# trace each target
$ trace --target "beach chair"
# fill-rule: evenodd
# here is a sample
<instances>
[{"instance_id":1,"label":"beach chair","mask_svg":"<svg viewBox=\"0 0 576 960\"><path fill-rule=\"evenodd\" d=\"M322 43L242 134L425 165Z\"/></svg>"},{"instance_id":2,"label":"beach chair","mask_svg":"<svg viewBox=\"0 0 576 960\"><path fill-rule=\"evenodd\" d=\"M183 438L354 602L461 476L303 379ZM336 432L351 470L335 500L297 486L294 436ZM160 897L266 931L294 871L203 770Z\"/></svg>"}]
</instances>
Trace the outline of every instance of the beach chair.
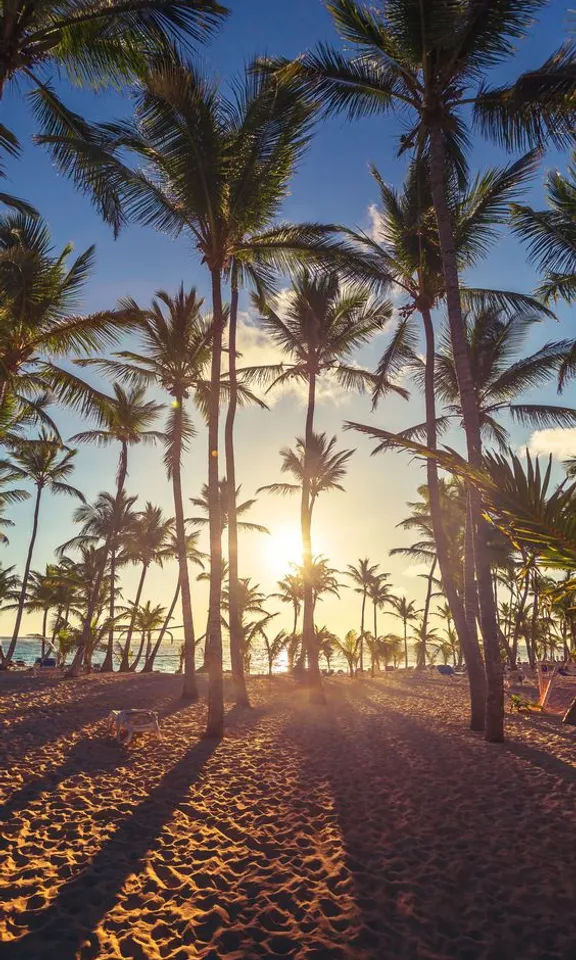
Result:
<instances>
[{"instance_id":1,"label":"beach chair","mask_svg":"<svg viewBox=\"0 0 576 960\"><path fill-rule=\"evenodd\" d=\"M153 733L158 740L162 739L159 725L158 714L152 710L132 709L112 710L108 717L108 730L118 741L128 744L132 741L134 734L149 732ZM126 739L122 740L125 733Z\"/></svg>"},{"instance_id":2,"label":"beach chair","mask_svg":"<svg viewBox=\"0 0 576 960\"><path fill-rule=\"evenodd\" d=\"M55 658L45 657L44 659L38 658L33 667L33 672L34 676L44 676L42 677L58 676L61 674L61 670L57 665Z\"/></svg>"},{"instance_id":3,"label":"beach chair","mask_svg":"<svg viewBox=\"0 0 576 960\"><path fill-rule=\"evenodd\" d=\"M436 669L441 676L449 679L456 680L460 678L456 673L455 669L451 665L445 664L436 665Z\"/></svg>"}]
</instances>

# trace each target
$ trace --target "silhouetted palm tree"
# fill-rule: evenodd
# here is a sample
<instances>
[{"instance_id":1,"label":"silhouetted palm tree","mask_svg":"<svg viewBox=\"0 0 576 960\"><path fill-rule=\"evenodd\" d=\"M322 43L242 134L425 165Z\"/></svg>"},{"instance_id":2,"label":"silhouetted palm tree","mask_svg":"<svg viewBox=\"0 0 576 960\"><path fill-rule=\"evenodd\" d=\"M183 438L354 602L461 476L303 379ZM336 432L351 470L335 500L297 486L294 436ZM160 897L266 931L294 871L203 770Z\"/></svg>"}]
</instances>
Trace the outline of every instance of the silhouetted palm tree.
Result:
<instances>
[{"instance_id":1,"label":"silhouetted palm tree","mask_svg":"<svg viewBox=\"0 0 576 960\"><path fill-rule=\"evenodd\" d=\"M348 565L344 575L349 577L356 586L353 587L354 592L362 594L360 634L359 639L360 669L362 672L364 668L363 659L363 640L365 632L365 613L366 601L369 589L378 570L380 564L372 564L368 558L358 560L357 566L352 565Z\"/></svg>"}]
</instances>

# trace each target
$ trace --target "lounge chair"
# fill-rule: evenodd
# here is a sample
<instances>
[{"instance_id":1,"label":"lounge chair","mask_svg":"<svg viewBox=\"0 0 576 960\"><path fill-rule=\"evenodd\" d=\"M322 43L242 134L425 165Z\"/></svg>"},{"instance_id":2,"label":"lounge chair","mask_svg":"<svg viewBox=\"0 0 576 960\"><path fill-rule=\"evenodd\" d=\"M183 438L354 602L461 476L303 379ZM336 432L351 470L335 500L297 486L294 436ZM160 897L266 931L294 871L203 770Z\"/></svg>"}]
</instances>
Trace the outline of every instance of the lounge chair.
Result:
<instances>
[{"instance_id":1,"label":"lounge chair","mask_svg":"<svg viewBox=\"0 0 576 960\"><path fill-rule=\"evenodd\" d=\"M44 659L38 658L35 662L33 669L34 676L57 676L61 674L61 670L57 666L56 658L46 657L42 658Z\"/></svg>"},{"instance_id":2,"label":"lounge chair","mask_svg":"<svg viewBox=\"0 0 576 960\"><path fill-rule=\"evenodd\" d=\"M112 710L108 717L108 729L110 734L115 736L118 741L126 744L130 743L135 733L153 732L160 741L162 737L159 726L158 714L154 711L139 709ZM123 734L128 734L124 741Z\"/></svg>"},{"instance_id":3,"label":"lounge chair","mask_svg":"<svg viewBox=\"0 0 576 960\"><path fill-rule=\"evenodd\" d=\"M436 669L441 676L446 677L452 679L457 679L456 672L452 666L447 664L440 664L436 665Z\"/></svg>"}]
</instances>

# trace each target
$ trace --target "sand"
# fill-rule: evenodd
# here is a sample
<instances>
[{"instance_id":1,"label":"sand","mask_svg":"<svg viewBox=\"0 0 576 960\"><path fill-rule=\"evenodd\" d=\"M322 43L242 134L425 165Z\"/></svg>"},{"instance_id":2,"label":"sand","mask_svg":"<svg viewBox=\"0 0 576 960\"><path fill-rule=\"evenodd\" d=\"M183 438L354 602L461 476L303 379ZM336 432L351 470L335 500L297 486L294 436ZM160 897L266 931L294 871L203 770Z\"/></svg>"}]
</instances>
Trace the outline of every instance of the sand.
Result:
<instances>
[{"instance_id":1,"label":"sand","mask_svg":"<svg viewBox=\"0 0 576 960\"><path fill-rule=\"evenodd\" d=\"M5 804L0 867L0 956L14 960L124 958L239 960L259 957L445 960L565 960L576 957L576 729L561 726L556 717L510 717L507 745L490 746L465 729L466 699L462 685L436 679L329 680L329 706L310 708L289 679L251 681L254 710L240 713L228 705L227 736L220 744L200 741L206 705L182 705L178 677L154 675L64 681L3 677L0 687L2 773L0 785ZM164 741L139 740L126 749L106 738L104 717L117 706L151 706L160 712Z\"/></svg>"}]
</instances>

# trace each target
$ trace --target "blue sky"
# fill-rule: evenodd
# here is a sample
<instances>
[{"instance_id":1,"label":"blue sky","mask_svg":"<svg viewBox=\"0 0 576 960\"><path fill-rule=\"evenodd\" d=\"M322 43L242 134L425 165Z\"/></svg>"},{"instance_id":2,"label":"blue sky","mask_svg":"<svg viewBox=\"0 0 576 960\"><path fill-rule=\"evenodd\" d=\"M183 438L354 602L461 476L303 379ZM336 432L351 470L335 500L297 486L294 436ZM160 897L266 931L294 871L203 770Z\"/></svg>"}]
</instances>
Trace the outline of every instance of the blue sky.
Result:
<instances>
[{"instance_id":1,"label":"blue sky","mask_svg":"<svg viewBox=\"0 0 576 960\"><path fill-rule=\"evenodd\" d=\"M47 155L29 142L35 126L20 93L13 91L4 97L2 122L17 132L25 146L21 160L8 163L9 189L35 204L51 225L56 247L72 240L77 253L95 242L98 266L86 290L85 311L112 307L120 296L131 295L145 305L158 287L173 291L182 281L207 295L207 275L184 240L174 242L149 230L131 226L116 242L88 203L54 169ZM338 569L366 554L390 571L396 587L411 596L421 597L423 586L405 560L387 557L389 548L410 541L394 528L423 478L421 469L400 455L371 458L369 442L348 432L341 437L341 445L357 448L346 483L347 491L317 505L317 551L327 553ZM399 126L395 119L374 118L351 124L342 117L322 122L294 180L284 211L285 219L339 222L368 228L370 207L377 199L368 164L375 163L386 180L400 185L406 161L396 157ZM199 52L207 68L225 81L257 54L296 55L319 41L335 39L330 19L320 0L228 0L233 14L215 40ZM304 408L299 397L288 394L274 402L271 413L252 410L241 413L238 428L238 472L245 495L252 495L257 486L278 480L280 449L303 430ZM298 517L297 502L262 498L254 510L254 519L268 525L274 535L265 542L253 534L244 538L241 571L270 591L283 572L279 565L282 540L294 540ZM318 426L338 434L343 420L371 421L393 430L421 419L420 399L386 401L373 416L366 398L326 396L319 407ZM475 284L532 291L537 280L519 244L507 234L473 275ZM529 40L522 44L513 63L494 76L495 83L543 60L565 37L570 26L565 3L550 2ZM149 449L136 452L130 461L129 491L162 504L171 513L170 491L162 472L161 458ZM51 559L53 548L73 534L69 501L47 501L34 565L38 569ZM113 484L116 450L81 450L74 482L90 497ZM67 103L93 119L124 116L130 109L129 94L93 94L63 87ZM354 625L357 619L355 595L345 590L342 602L327 601L317 615L340 634ZM1 558L3 565L22 565L31 507L26 503L12 512L17 525ZM205 480L205 442L201 430L186 463L186 489L193 496ZM571 310L559 308L559 322L542 325L534 332L530 347L572 334ZM170 566L150 577L150 598L165 603L171 593L176 570ZM503 153L479 139L474 144L472 167L479 169L505 161ZM366 366L375 365L386 338L376 340L359 358ZM80 429L80 424L65 411L57 415L64 437ZM265 348L250 330L244 345L246 354L264 356ZM541 171L566 164L566 158L550 153L544 160ZM526 197L537 205L543 201L540 176ZM133 593L136 571L128 571L125 578L127 598ZM522 446L530 432L515 429L514 444ZM204 592L197 588L199 619L203 621ZM25 629L37 630L38 618L28 618ZM10 617L3 615L0 632L10 629ZM550 388L538 395L553 401L554 389ZM574 400L574 389L568 389L563 402Z\"/></svg>"}]
</instances>

